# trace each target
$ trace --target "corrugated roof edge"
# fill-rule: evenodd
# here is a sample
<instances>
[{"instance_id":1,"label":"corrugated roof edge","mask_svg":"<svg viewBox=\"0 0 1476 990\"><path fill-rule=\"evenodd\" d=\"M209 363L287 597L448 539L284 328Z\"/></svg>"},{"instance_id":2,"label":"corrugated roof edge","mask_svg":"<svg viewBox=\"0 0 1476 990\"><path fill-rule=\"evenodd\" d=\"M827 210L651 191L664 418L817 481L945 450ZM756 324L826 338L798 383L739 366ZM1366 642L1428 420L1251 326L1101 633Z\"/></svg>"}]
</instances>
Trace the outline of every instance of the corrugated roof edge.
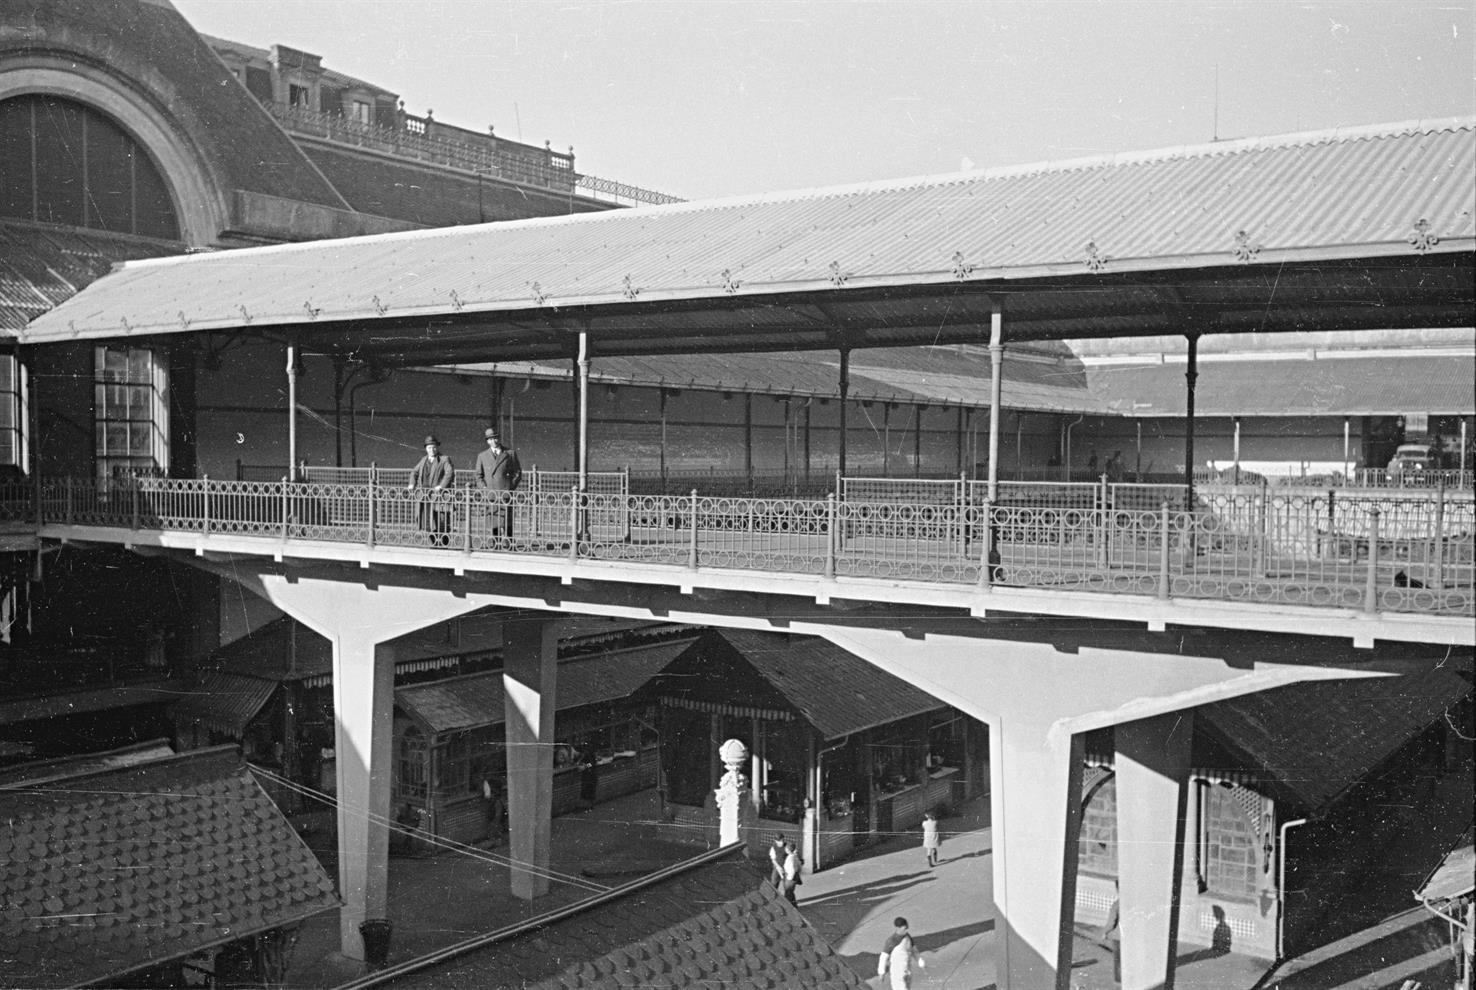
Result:
<instances>
[{"instance_id":1,"label":"corrugated roof edge","mask_svg":"<svg viewBox=\"0 0 1476 990\"><path fill-rule=\"evenodd\" d=\"M569 224L628 222L631 217L701 212L830 197L886 192L928 185L942 185L1174 160L1331 143L1476 129L1476 115L1470 115L1298 132L1131 152L1119 152L1067 160L1040 162L948 173L690 201L682 203L636 207L615 210L366 235L351 239L357 244L466 236L480 227L556 227ZM333 239L121 262L116 270L133 270L160 265L208 263L213 259L319 250Z\"/></svg>"}]
</instances>

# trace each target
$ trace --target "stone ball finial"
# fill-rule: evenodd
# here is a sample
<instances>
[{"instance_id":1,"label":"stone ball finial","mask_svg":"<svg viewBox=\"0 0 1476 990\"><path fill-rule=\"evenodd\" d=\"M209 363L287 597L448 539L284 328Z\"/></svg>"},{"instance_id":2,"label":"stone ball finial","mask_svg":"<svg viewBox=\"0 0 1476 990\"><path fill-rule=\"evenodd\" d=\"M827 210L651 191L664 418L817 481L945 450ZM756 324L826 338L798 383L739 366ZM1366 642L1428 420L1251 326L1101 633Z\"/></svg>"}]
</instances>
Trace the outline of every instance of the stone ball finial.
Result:
<instances>
[{"instance_id":1,"label":"stone ball finial","mask_svg":"<svg viewBox=\"0 0 1476 990\"><path fill-rule=\"evenodd\" d=\"M743 766L747 762L748 754L746 746L738 739L728 739L720 746L719 753L720 758L724 765L730 769Z\"/></svg>"}]
</instances>

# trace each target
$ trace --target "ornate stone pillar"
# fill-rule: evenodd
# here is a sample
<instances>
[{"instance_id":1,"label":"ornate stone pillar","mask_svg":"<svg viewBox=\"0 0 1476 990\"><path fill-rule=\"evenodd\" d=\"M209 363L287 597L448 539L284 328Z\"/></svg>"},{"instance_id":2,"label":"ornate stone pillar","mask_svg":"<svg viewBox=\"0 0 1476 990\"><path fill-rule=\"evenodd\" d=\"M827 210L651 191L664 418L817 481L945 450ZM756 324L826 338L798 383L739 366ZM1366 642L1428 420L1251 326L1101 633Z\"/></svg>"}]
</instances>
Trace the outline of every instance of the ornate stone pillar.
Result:
<instances>
[{"instance_id":1,"label":"ornate stone pillar","mask_svg":"<svg viewBox=\"0 0 1476 990\"><path fill-rule=\"evenodd\" d=\"M752 811L749 782L743 771L748 760L748 750L742 742L736 739L729 739L719 747L719 756L726 770L715 792L715 797L719 815L720 846L727 846L740 841L747 843L751 837Z\"/></svg>"}]
</instances>

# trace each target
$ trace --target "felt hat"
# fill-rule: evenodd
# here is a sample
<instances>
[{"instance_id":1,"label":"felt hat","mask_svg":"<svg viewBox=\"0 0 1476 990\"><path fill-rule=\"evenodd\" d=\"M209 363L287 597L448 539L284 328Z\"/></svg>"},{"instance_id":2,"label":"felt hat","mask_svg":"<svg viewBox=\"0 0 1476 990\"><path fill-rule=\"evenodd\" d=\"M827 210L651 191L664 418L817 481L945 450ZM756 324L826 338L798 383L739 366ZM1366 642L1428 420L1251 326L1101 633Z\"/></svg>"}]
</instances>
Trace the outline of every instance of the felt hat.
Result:
<instances>
[{"instance_id":1,"label":"felt hat","mask_svg":"<svg viewBox=\"0 0 1476 990\"><path fill-rule=\"evenodd\" d=\"M423 441L423 446L440 445L439 439L434 434L428 434Z\"/></svg>"},{"instance_id":2,"label":"felt hat","mask_svg":"<svg viewBox=\"0 0 1476 990\"><path fill-rule=\"evenodd\" d=\"M484 437L489 440L500 440L499 435L495 429L489 428L484 430Z\"/></svg>"}]
</instances>

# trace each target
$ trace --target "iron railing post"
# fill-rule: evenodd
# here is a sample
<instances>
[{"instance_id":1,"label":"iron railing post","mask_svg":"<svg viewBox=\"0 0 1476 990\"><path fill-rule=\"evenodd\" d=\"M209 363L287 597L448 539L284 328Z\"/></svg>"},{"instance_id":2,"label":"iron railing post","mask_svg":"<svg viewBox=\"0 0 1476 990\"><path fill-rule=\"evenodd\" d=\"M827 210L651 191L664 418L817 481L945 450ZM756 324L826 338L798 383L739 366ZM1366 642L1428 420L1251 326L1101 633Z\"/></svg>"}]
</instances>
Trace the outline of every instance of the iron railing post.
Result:
<instances>
[{"instance_id":1,"label":"iron railing post","mask_svg":"<svg viewBox=\"0 0 1476 990\"><path fill-rule=\"evenodd\" d=\"M995 576L993 572L994 538L993 502L986 496L983 505L980 564L979 587L985 591L991 590Z\"/></svg>"},{"instance_id":2,"label":"iron railing post","mask_svg":"<svg viewBox=\"0 0 1476 990\"><path fill-rule=\"evenodd\" d=\"M1270 538L1268 527L1271 517L1269 510L1269 491L1267 479L1263 476L1258 494L1256 531L1257 535L1254 566L1258 576L1264 577L1266 573L1266 553Z\"/></svg>"},{"instance_id":3,"label":"iron railing post","mask_svg":"<svg viewBox=\"0 0 1476 990\"><path fill-rule=\"evenodd\" d=\"M288 541L290 533L290 520L291 516L288 477L284 475L281 480L281 540L284 545Z\"/></svg>"},{"instance_id":4,"label":"iron railing post","mask_svg":"<svg viewBox=\"0 0 1476 990\"><path fill-rule=\"evenodd\" d=\"M73 483L73 479L69 474L65 480L65 506L64 517L67 525L73 525L75 516Z\"/></svg>"},{"instance_id":5,"label":"iron railing post","mask_svg":"<svg viewBox=\"0 0 1476 990\"><path fill-rule=\"evenodd\" d=\"M828 521L826 539L826 555L824 576L828 579L833 579L836 574L836 561L838 537L838 502L836 493L832 492L828 494L827 517Z\"/></svg>"},{"instance_id":6,"label":"iron railing post","mask_svg":"<svg viewBox=\"0 0 1476 990\"><path fill-rule=\"evenodd\" d=\"M958 484L955 490L955 509L958 522L957 533L957 552L961 560L966 560L967 556L968 534L968 514L967 483L964 475L960 473Z\"/></svg>"},{"instance_id":7,"label":"iron railing post","mask_svg":"<svg viewBox=\"0 0 1476 990\"><path fill-rule=\"evenodd\" d=\"M202 475L202 496L203 506L202 535L208 536L210 533L211 513L210 498L210 484L208 475Z\"/></svg>"},{"instance_id":8,"label":"iron railing post","mask_svg":"<svg viewBox=\"0 0 1476 990\"><path fill-rule=\"evenodd\" d=\"M1107 475L1103 474L1100 480L1098 496L1099 500L1100 510L1097 515L1098 521L1098 530L1096 538L1097 547L1098 567L1104 571L1108 568L1110 560L1109 501L1109 491Z\"/></svg>"},{"instance_id":9,"label":"iron railing post","mask_svg":"<svg viewBox=\"0 0 1476 990\"><path fill-rule=\"evenodd\" d=\"M580 491L577 485L571 488L570 527L569 560L573 564L578 558Z\"/></svg>"},{"instance_id":10,"label":"iron railing post","mask_svg":"<svg viewBox=\"0 0 1476 990\"><path fill-rule=\"evenodd\" d=\"M1378 610L1378 594L1377 571L1379 552L1378 548L1380 511L1376 508L1370 511L1368 538L1368 565L1366 579L1364 610L1366 614L1376 614Z\"/></svg>"},{"instance_id":11,"label":"iron railing post","mask_svg":"<svg viewBox=\"0 0 1476 990\"><path fill-rule=\"evenodd\" d=\"M368 549L374 550L376 541L377 479L375 468L371 464L367 494L367 522L366 545Z\"/></svg>"},{"instance_id":12,"label":"iron railing post","mask_svg":"<svg viewBox=\"0 0 1476 990\"><path fill-rule=\"evenodd\" d=\"M689 505L690 517L690 538L688 567L693 570L697 570L699 560L698 537L698 491L695 487L691 492Z\"/></svg>"},{"instance_id":13,"label":"iron railing post","mask_svg":"<svg viewBox=\"0 0 1476 990\"><path fill-rule=\"evenodd\" d=\"M472 496L473 490L469 485L465 490L465 513L463 554L470 554L472 550Z\"/></svg>"},{"instance_id":14,"label":"iron railing post","mask_svg":"<svg viewBox=\"0 0 1476 990\"><path fill-rule=\"evenodd\" d=\"M1443 589L1444 551L1444 511L1445 485L1443 477L1437 485L1433 520L1434 538L1432 571L1428 578L1431 588Z\"/></svg>"},{"instance_id":15,"label":"iron railing post","mask_svg":"<svg viewBox=\"0 0 1476 990\"><path fill-rule=\"evenodd\" d=\"M131 492L131 528L135 531L139 530L141 523L140 500L140 484L141 480L136 474L132 477Z\"/></svg>"},{"instance_id":16,"label":"iron railing post","mask_svg":"<svg viewBox=\"0 0 1476 990\"><path fill-rule=\"evenodd\" d=\"M1158 588L1157 597L1161 600L1167 600L1170 596L1170 577L1169 573L1170 553L1170 513L1169 504L1166 500L1161 503L1160 518L1160 551Z\"/></svg>"}]
</instances>

